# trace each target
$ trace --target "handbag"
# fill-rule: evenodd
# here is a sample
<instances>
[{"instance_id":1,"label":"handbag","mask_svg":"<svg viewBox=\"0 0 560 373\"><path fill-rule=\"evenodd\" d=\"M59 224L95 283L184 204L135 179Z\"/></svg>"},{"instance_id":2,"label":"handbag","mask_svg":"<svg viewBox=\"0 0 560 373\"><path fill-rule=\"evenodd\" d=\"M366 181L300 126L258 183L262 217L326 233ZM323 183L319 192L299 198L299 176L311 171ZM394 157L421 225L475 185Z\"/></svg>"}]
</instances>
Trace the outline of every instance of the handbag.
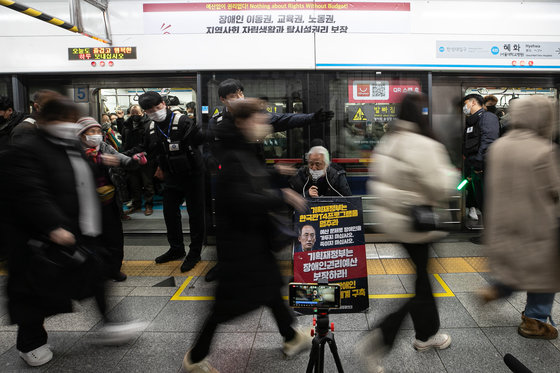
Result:
<instances>
[{"instance_id":1,"label":"handbag","mask_svg":"<svg viewBox=\"0 0 560 373\"><path fill-rule=\"evenodd\" d=\"M97 287L103 283L103 271L104 267L102 259L98 254L82 245L67 247L55 244L49 241L30 239L27 244L30 251L30 256L27 269L27 278L28 282L37 294L55 296L63 296L78 300L93 296Z\"/></svg>"},{"instance_id":2,"label":"handbag","mask_svg":"<svg viewBox=\"0 0 560 373\"><path fill-rule=\"evenodd\" d=\"M294 240L298 237L298 233L291 229L291 224L288 218L282 215L276 213L270 212L267 215L266 227L270 250L274 252L278 252L292 244Z\"/></svg>"},{"instance_id":3,"label":"handbag","mask_svg":"<svg viewBox=\"0 0 560 373\"><path fill-rule=\"evenodd\" d=\"M438 214L434 210L432 206L426 205L416 205L411 207L410 211L412 220L412 224L415 231L424 232L437 230L440 225L440 219Z\"/></svg>"}]
</instances>

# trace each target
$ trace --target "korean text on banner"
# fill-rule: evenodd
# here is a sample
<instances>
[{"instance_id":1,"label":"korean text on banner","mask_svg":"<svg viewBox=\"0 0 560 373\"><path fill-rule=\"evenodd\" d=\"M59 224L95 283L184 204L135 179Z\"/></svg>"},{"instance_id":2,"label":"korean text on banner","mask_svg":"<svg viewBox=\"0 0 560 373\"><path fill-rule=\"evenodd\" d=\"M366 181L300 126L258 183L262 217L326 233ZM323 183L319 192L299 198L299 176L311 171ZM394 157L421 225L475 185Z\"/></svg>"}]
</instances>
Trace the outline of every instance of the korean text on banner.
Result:
<instances>
[{"instance_id":1,"label":"korean text on banner","mask_svg":"<svg viewBox=\"0 0 560 373\"><path fill-rule=\"evenodd\" d=\"M310 213L302 214L296 214L296 222L299 234L298 241L294 247L294 282L316 282L321 278L326 278L331 283L338 283L341 287L341 310L353 312L361 312L369 307L368 294L367 267L365 249L365 241L363 229L363 214L361 197L326 197L309 200Z\"/></svg>"}]
</instances>

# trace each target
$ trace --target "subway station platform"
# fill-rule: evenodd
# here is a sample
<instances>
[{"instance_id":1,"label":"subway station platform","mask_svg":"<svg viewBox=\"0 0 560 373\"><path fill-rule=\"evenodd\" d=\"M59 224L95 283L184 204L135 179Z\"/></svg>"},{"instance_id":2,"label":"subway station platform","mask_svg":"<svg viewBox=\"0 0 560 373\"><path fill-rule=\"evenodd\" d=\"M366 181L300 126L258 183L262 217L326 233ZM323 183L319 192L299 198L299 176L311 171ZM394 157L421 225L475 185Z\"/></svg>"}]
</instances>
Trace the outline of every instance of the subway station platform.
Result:
<instances>
[{"instance_id":1,"label":"subway station platform","mask_svg":"<svg viewBox=\"0 0 560 373\"><path fill-rule=\"evenodd\" d=\"M130 236L126 238L124 271L129 275L125 282L109 284L109 299L110 315L116 319L140 319L149 323L134 342L118 347L101 346L93 342L99 331L101 319L92 300L75 303L75 313L52 316L45 323L54 357L47 365L37 368L29 368L18 355L15 348L16 326L8 324L4 290L0 298L0 372L179 372L183 355L193 342L210 308L215 284L205 282L204 275L214 265L216 258L215 247L209 246L204 248L201 262L190 272L180 273L180 261L157 265L152 260L167 249L165 236ZM483 246L469 243L467 237L453 236L444 242L433 244L430 253L429 270L440 313L441 330L453 337L450 348L440 351L416 352L412 346L414 335L411 319L407 317L393 349L383 363L387 372L510 372L503 362L503 356L509 352L535 372L560 372L560 341L528 340L516 334L525 300L523 293L516 293L509 299L482 305L476 295L476 290L487 285L490 278ZM414 267L404 250L397 244L378 243L367 245L370 308L367 312L331 315L330 320L335 323L335 337L345 372L363 372L363 368L353 352L356 342L382 318L412 295L414 290ZM308 359L307 351L291 359L285 359L281 351L282 341L270 312L263 308L221 326L215 336L210 362L221 372L305 372ZM278 256L286 282L292 275L290 253L286 251ZM295 318L301 327L309 329L312 324L312 316L299 316ZM325 372L336 372L336 366L327 348ZM560 321L560 296L557 296L552 319ZM0 273L0 286L5 287L6 273L4 268Z\"/></svg>"}]
</instances>

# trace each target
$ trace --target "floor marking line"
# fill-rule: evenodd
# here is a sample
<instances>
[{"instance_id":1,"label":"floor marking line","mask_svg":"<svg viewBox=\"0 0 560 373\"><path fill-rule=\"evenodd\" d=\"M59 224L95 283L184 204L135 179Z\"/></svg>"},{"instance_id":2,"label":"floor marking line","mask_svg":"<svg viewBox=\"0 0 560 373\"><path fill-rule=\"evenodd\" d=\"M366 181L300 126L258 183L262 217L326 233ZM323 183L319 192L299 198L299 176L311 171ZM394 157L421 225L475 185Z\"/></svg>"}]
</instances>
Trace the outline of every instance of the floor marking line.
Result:
<instances>
[{"instance_id":1,"label":"floor marking line","mask_svg":"<svg viewBox=\"0 0 560 373\"><path fill-rule=\"evenodd\" d=\"M443 280L440 276L439 274L433 274L433 275L445 291L447 293L443 293L447 295L442 295L440 296L455 297L455 295Z\"/></svg>"},{"instance_id":2,"label":"floor marking line","mask_svg":"<svg viewBox=\"0 0 560 373\"><path fill-rule=\"evenodd\" d=\"M184 290L192 280L194 277L195 276L190 276L186 278L186 279L183 283L175 293L170 300L184 300L182 299L186 297L183 297L181 295Z\"/></svg>"},{"instance_id":3,"label":"floor marking line","mask_svg":"<svg viewBox=\"0 0 560 373\"><path fill-rule=\"evenodd\" d=\"M410 298L414 297L414 293L405 293L401 294L370 294L368 299L393 299L406 298ZM445 293L433 293L433 297L455 297L455 295L450 289L439 275L440 274L432 274L445 291Z\"/></svg>"},{"instance_id":4,"label":"floor marking line","mask_svg":"<svg viewBox=\"0 0 560 373\"><path fill-rule=\"evenodd\" d=\"M181 296L182 293L195 276L189 276L175 293L170 300L175 301L206 301L215 300L215 296ZM413 293L404 293L400 294L371 294L367 297L370 299L394 299L411 298L416 295ZM439 274L433 274L434 277L446 292L442 293L433 293L433 297L455 297L455 295L444 281ZM288 296L281 297L285 300L289 300Z\"/></svg>"}]
</instances>

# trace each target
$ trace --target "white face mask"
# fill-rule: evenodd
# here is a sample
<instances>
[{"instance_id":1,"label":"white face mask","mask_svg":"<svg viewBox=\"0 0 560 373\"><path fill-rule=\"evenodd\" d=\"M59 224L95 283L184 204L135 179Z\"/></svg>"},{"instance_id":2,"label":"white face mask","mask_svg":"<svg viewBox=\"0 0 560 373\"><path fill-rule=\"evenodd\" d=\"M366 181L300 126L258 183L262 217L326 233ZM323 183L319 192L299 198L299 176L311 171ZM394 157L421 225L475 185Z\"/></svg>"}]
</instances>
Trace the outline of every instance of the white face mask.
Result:
<instances>
[{"instance_id":1,"label":"white face mask","mask_svg":"<svg viewBox=\"0 0 560 373\"><path fill-rule=\"evenodd\" d=\"M463 107L463 112L465 115L469 115L471 114L471 110L470 109L467 105L466 103Z\"/></svg>"},{"instance_id":2,"label":"white face mask","mask_svg":"<svg viewBox=\"0 0 560 373\"><path fill-rule=\"evenodd\" d=\"M85 139L84 143L89 147L93 148L98 146L102 141L103 140L103 136L101 135L85 135Z\"/></svg>"},{"instance_id":3,"label":"white face mask","mask_svg":"<svg viewBox=\"0 0 560 373\"><path fill-rule=\"evenodd\" d=\"M313 180L315 181L317 180L321 177L325 175L325 169L319 170L315 170L309 169L310 174Z\"/></svg>"},{"instance_id":4,"label":"white face mask","mask_svg":"<svg viewBox=\"0 0 560 373\"><path fill-rule=\"evenodd\" d=\"M63 139L74 140L78 140L77 132L82 126L75 123L65 122L55 124L41 125L40 127L45 131L52 136Z\"/></svg>"},{"instance_id":5,"label":"white face mask","mask_svg":"<svg viewBox=\"0 0 560 373\"><path fill-rule=\"evenodd\" d=\"M164 108L152 113L147 113L147 116L152 120L156 122L161 122L166 118L167 114L167 109L165 108Z\"/></svg>"}]
</instances>

